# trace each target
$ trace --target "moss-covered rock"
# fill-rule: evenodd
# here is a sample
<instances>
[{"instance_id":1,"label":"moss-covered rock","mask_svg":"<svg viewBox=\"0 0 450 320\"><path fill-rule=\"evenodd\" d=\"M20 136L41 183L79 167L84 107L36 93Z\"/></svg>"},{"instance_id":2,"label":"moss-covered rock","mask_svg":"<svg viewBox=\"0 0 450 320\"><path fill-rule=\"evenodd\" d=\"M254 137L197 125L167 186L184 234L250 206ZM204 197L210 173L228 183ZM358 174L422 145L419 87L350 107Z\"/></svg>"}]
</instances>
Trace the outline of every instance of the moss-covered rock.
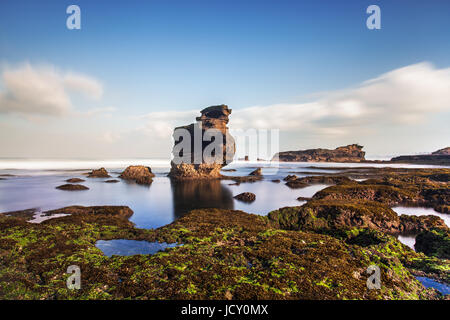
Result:
<instances>
[{"instance_id":1,"label":"moss-covered rock","mask_svg":"<svg viewBox=\"0 0 450 320\"><path fill-rule=\"evenodd\" d=\"M7 299L242 299L425 299L436 298L434 291L425 289L406 266L406 262L423 257L399 243L394 237L379 234L368 234L361 230L342 231L342 237L311 232L276 229L268 218L237 211L213 209L195 210L169 225L155 230L136 229L126 217L130 210L125 207L83 207L77 206L56 210L72 215L45 221L40 224L30 224L19 218L0 216L0 298ZM180 246L153 255L115 256L107 257L94 245L100 239L125 239L184 243ZM374 263L381 268L381 290L368 290L366 284L367 278L366 269ZM81 269L81 290L66 289L67 268L71 265L78 265Z\"/></svg>"},{"instance_id":2,"label":"moss-covered rock","mask_svg":"<svg viewBox=\"0 0 450 320\"><path fill-rule=\"evenodd\" d=\"M268 218L281 228L285 229L304 230L315 230L325 228L355 227L364 228L369 228L391 233L397 233L401 231L401 226L399 217L392 209L380 203L372 201L326 200L312 200L300 207L284 208L269 213Z\"/></svg>"},{"instance_id":3,"label":"moss-covered rock","mask_svg":"<svg viewBox=\"0 0 450 320\"><path fill-rule=\"evenodd\" d=\"M416 239L415 248L417 251L425 253L426 255L433 256L444 259L450 259L450 233L448 229L435 229L428 231L424 231L417 235Z\"/></svg>"}]
</instances>

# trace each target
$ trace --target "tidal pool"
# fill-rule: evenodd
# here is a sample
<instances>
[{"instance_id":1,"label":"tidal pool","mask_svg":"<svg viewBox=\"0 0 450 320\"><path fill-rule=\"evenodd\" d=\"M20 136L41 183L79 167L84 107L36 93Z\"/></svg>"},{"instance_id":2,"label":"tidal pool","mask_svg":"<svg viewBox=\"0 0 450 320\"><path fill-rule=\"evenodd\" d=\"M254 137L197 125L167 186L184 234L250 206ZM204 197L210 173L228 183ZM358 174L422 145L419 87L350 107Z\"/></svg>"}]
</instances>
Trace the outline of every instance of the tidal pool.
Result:
<instances>
[{"instance_id":1,"label":"tidal pool","mask_svg":"<svg viewBox=\"0 0 450 320\"><path fill-rule=\"evenodd\" d=\"M434 288L443 294L443 295L450 294L450 287L448 284L444 284L436 281L433 279L425 277L416 277L416 279L420 281L426 288L430 288L428 287Z\"/></svg>"},{"instance_id":2,"label":"tidal pool","mask_svg":"<svg viewBox=\"0 0 450 320\"><path fill-rule=\"evenodd\" d=\"M100 240L96 242L96 247L100 249L105 255L109 257L113 255L126 256L141 254L148 254L152 255L167 248L171 248L176 247L181 245L176 243L169 244L165 243L143 241L133 240L119 239L117 240Z\"/></svg>"}]
</instances>

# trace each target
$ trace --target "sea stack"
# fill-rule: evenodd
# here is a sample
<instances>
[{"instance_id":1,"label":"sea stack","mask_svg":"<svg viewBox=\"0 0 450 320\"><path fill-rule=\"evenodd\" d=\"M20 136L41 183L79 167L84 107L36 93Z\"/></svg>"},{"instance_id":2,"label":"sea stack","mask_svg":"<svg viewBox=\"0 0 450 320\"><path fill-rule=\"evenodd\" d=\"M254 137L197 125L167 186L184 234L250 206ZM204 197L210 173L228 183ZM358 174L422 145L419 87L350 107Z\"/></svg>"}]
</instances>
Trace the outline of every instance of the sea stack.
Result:
<instances>
[{"instance_id":1,"label":"sea stack","mask_svg":"<svg viewBox=\"0 0 450 320\"><path fill-rule=\"evenodd\" d=\"M173 135L175 143L172 151L173 157L171 164L171 170L168 176L174 179L216 179L221 177L220 171L223 167L231 162L235 153L235 143L234 139L229 133L227 125L229 120L228 118L232 110L226 105L219 105L206 108L201 111L201 116L196 118L196 123L175 128Z\"/></svg>"}]
</instances>

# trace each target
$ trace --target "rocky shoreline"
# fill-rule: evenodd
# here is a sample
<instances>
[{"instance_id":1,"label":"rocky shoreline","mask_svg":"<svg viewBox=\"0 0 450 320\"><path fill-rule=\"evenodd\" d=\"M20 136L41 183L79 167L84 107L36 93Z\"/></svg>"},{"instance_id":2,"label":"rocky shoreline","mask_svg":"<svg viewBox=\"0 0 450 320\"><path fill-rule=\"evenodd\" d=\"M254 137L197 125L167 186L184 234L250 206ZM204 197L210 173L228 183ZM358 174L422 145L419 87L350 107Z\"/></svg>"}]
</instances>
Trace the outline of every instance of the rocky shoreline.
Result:
<instances>
[{"instance_id":1,"label":"rocky shoreline","mask_svg":"<svg viewBox=\"0 0 450 320\"><path fill-rule=\"evenodd\" d=\"M365 152L361 150L364 147L357 144L351 144L353 145L342 146L332 150L319 148L315 149L292 151L286 151L275 154L271 161L290 162L325 162L348 163L363 163L386 164L398 163L430 165L441 165L450 166L450 147L444 148L431 153L432 154L412 155L403 155L387 160L369 160L365 159Z\"/></svg>"},{"instance_id":2,"label":"rocky shoreline","mask_svg":"<svg viewBox=\"0 0 450 320\"><path fill-rule=\"evenodd\" d=\"M290 151L280 152L274 155L271 161L290 162L361 162L365 161L365 152L361 150L364 147L357 144L350 145L339 147L333 150L320 148L316 149L301 150L295 151Z\"/></svg>"},{"instance_id":3,"label":"rocky shoreline","mask_svg":"<svg viewBox=\"0 0 450 320\"><path fill-rule=\"evenodd\" d=\"M430 154L422 155L405 155L397 157L392 158L390 162L397 163L406 163L423 164L446 165L450 165L450 146L436 151Z\"/></svg>"},{"instance_id":4,"label":"rocky shoreline","mask_svg":"<svg viewBox=\"0 0 450 320\"><path fill-rule=\"evenodd\" d=\"M333 184L317 193L302 206L281 208L261 216L234 210L218 209L194 210L168 225L157 229L138 229L128 220L134 212L128 207L103 206L91 207L74 206L43 212L49 219L38 224L26 222L32 219L36 211L30 210L0 214L0 253L2 269L0 276L0 297L7 299L357 299L448 299L433 289L426 289L414 276L423 276L450 284L449 229L440 218L433 216L399 216L390 207L397 204L411 204L437 207L448 207L450 169L348 168L335 173L301 178L291 175L285 179L285 183L299 180L299 187L326 182ZM113 239L143 240L151 242L177 243L182 245L152 255L106 256L95 245L97 241ZM74 291L66 289L67 267L74 264L79 265L83 275L83 289ZM368 265L379 265L382 275L382 290L368 290L366 286ZM397 240L396 234L416 232L416 252ZM243 192L242 199L252 201L255 195ZM367 176L366 181L354 181L351 176Z\"/></svg>"},{"instance_id":5,"label":"rocky shoreline","mask_svg":"<svg viewBox=\"0 0 450 320\"><path fill-rule=\"evenodd\" d=\"M229 191L222 197L220 180L229 180L235 185L265 180L262 168L258 167L245 176L226 176L221 173L223 167L232 161L235 151L234 138L229 134L227 125L231 111L226 104L204 108L195 123L174 129L173 159L169 175L175 207L189 204L189 212L178 210L175 221L157 229L137 229L129 219L134 213L128 206L73 206L41 212L37 209L0 213L0 299L235 299L239 300L280 299L338 300L357 299L381 300L392 299L420 299L427 300L450 299L436 290L424 287L416 276L431 278L446 284L450 283L450 231L442 218L432 215L424 216L398 215L391 207L398 205L425 206L445 214L450 212L450 169L421 169L356 167L334 168L335 173L291 172L284 178L271 179L271 186L281 183L294 190L318 184L329 185L310 197L297 197L305 204L276 209L264 216L228 209L220 209L220 201L233 205L235 201L244 202L247 207L265 195L242 190L235 196ZM272 159L276 161L378 163L366 160L362 145L354 144L332 150L320 149L280 152ZM105 255L95 244L101 240L135 240L178 245L153 254ZM109 183L134 183L151 188L155 174L147 166L129 166L114 180L104 167L85 174L86 179ZM81 290L69 290L65 284L68 278L67 267L77 265L83 273ZM450 157L447 147L429 156L399 157L391 161L434 161ZM380 268L382 285L380 290L368 290L368 268L375 265ZM71 177L56 189L68 191L90 190L81 184L85 179ZM399 241L397 235L416 234L415 251ZM202 139L199 148L194 139L199 131L203 138L209 129L219 134L213 139ZM221 137L222 142L208 155L212 143ZM205 207L205 203L214 208L190 210ZM203 203L196 208L196 200Z\"/></svg>"},{"instance_id":6,"label":"rocky shoreline","mask_svg":"<svg viewBox=\"0 0 450 320\"><path fill-rule=\"evenodd\" d=\"M281 228L269 218L236 211L214 209L195 210L171 224L155 230L137 229L126 219L133 212L127 207L71 207L53 211L53 213L70 212L69 216L57 218L31 225L19 217L0 216L0 251L4 268L1 277L0 296L7 299L198 299L440 299L440 295L433 289L425 289L414 277L415 273L438 276L448 279L448 261L416 253L391 236L379 232L355 228L343 229L336 233L314 232L307 230L297 231ZM96 240L125 239L178 243L184 245L151 255L117 256L106 257L95 246ZM383 276L382 290L368 290L366 286L366 268L372 264L380 265ZM81 290L66 289L67 265L78 264L84 277Z\"/></svg>"}]
</instances>

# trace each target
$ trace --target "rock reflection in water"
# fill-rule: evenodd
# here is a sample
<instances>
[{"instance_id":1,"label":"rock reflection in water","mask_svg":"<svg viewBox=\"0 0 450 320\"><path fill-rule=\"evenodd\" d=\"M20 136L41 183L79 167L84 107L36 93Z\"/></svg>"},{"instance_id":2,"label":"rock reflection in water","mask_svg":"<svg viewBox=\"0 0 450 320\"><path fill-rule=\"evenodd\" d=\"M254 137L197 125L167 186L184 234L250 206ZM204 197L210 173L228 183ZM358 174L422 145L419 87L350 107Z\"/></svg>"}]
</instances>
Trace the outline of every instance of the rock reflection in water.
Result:
<instances>
[{"instance_id":1,"label":"rock reflection in water","mask_svg":"<svg viewBox=\"0 0 450 320\"><path fill-rule=\"evenodd\" d=\"M182 216L186 213L194 209L209 208L234 209L234 204L232 192L218 180L189 180L179 181L171 180L171 187L173 196L174 212L174 218L176 219Z\"/></svg>"}]
</instances>

